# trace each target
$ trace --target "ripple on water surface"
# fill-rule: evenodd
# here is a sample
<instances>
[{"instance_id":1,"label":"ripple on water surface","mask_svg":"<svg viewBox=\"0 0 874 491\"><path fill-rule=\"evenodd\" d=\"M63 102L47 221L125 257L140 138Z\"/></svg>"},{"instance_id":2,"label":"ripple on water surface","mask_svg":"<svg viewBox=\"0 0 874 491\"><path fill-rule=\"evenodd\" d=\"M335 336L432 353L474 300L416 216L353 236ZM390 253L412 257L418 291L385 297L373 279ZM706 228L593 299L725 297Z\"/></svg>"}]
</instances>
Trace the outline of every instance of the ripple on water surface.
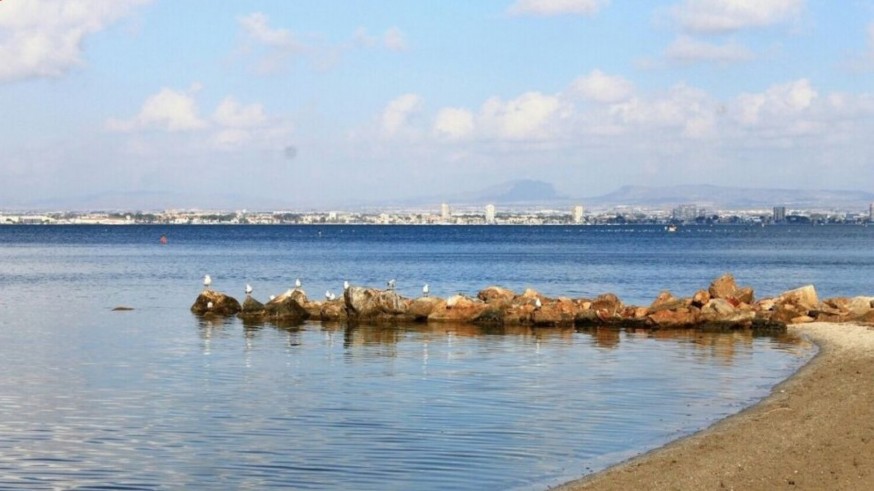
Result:
<instances>
[{"instance_id":1,"label":"ripple on water surface","mask_svg":"<svg viewBox=\"0 0 874 491\"><path fill-rule=\"evenodd\" d=\"M203 323L193 319L181 332L162 340L137 327L135 315L106 333L92 333L117 348L92 356L80 346L52 347L52 358L15 366L0 379L0 403L5 415L0 425L0 487L40 489L216 489L221 488L376 489L537 489L591 471L704 426L758 399L809 356L810 349L789 339L759 338L748 333L644 332L603 329L480 329L464 326L422 326L331 328L311 323L294 329Z\"/></svg>"}]
</instances>

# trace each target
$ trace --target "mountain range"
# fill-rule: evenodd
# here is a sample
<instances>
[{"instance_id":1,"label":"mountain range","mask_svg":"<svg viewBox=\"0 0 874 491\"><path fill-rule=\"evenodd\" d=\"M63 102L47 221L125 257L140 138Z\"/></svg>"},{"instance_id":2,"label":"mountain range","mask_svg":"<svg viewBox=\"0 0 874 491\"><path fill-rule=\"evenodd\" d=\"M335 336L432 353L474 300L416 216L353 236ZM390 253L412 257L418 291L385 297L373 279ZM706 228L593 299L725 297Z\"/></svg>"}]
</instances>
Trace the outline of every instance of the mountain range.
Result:
<instances>
[{"instance_id":1,"label":"mountain range","mask_svg":"<svg viewBox=\"0 0 874 491\"><path fill-rule=\"evenodd\" d=\"M560 194L552 183L525 179L506 182L471 192L425 196L412 199L375 202L339 203L327 208L348 210L389 208L406 209L435 207L441 203L448 203L452 206L478 208L490 203L499 207L523 209L568 207L579 204L588 209L608 209L623 206L668 209L684 203L710 209L766 209L776 206L784 206L790 209L808 209L867 210L868 204L874 202L874 193L855 190L823 190L727 187L714 185L624 186L605 194L590 196L574 196ZM137 192L110 192L78 197L37 201L20 204L15 209L90 211L102 210L153 211L166 209L261 210L267 211L289 209L289 205L278 199L227 194L196 195L176 192L141 191Z\"/></svg>"}]
</instances>

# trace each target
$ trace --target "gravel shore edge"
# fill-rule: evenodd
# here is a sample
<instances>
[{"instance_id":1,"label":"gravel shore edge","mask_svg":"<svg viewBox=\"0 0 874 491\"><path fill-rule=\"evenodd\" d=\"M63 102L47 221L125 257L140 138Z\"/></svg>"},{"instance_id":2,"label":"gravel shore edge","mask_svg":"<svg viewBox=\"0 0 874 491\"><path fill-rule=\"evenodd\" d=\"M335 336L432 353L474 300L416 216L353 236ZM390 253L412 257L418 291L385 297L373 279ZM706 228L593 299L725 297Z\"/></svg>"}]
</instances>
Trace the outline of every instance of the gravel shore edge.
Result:
<instances>
[{"instance_id":1,"label":"gravel shore edge","mask_svg":"<svg viewBox=\"0 0 874 491\"><path fill-rule=\"evenodd\" d=\"M552 489L561 491L646 489L651 490L687 490L716 489L867 490L874 489L874 328L850 324L813 323L788 327L790 332L808 337L820 347L819 353L791 377L775 387L770 395L757 404L702 431L626 461L603 471Z\"/></svg>"}]
</instances>

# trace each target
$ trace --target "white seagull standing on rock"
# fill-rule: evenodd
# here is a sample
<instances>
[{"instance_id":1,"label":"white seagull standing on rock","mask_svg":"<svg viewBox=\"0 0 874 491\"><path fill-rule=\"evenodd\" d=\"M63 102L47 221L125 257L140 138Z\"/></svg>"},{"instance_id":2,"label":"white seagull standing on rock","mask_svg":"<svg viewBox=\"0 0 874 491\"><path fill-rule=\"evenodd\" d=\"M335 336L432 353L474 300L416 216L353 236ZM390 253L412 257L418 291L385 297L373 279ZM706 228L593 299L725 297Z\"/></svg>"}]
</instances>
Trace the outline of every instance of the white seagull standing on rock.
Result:
<instances>
[{"instance_id":1,"label":"white seagull standing on rock","mask_svg":"<svg viewBox=\"0 0 874 491\"><path fill-rule=\"evenodd\" d=\"M394 292L396 284L396 280L394 279L390 279L387 283L388 289Z\"/></svg>"},{"instance_id":2,"label":"white seagull standing on rock","mask_svg":"<svg viewBox=\"0 0 874 491\"><path fill-rule=\"evenodd\" d=\"M251 285L247 283L245 287L245 292L248 297L249 294L250 296L253 291L253 289Z\"/></svg>"},{"instance_id":3,"label":"white seagull standing on rock","mask_svg":"<svg viewBox=\"0 0 874 491\"><path fill-rule=\"evenodd\" d=\"M348 281L344 281L343 285L344 291L349 289L350 285Z\"/></svg>"},{"instance_id":4,"label":"white seagull standing on rock","mask_svg":"<svg viewBox=\"0 0 874 491\"><path fill-rule=\"evenodd\" d=\"M428 297L430 291L429 286L427 283L423 285L422 292L424 297Z\"/></svg>"},{"instance_id":5,"label":"white seagull standing on rock","mask_svg":"<svg viewBox=\"0 0 874 491\"><path fill-rule=\"evenodd\" d=\"M204 288L205 290L209 290L212 282L211 276L207 274L207 275L204 276L203 281Z\"/></svg>"},{"instance_id":6,"label":"white seagull standing on rock","mask_svg":"<svg viewBox=\"0 0 874 491\"><path fill-rule=\"evenodd\" d=\"M295 280L295 286L296 288L300 288L302 284L301 280L299 278Z\"/></svg>"},{"instance_id":7,"label":"white seagull standing on rock","mask_svg":"<svg viewBox=\"0 0 874 491\"><path fill-rule=\"evenodd\" d=\"M538 296L535 300L535 309L539 309L542 307L542 303L539 297Z\"/></svg>"}]
</instances>

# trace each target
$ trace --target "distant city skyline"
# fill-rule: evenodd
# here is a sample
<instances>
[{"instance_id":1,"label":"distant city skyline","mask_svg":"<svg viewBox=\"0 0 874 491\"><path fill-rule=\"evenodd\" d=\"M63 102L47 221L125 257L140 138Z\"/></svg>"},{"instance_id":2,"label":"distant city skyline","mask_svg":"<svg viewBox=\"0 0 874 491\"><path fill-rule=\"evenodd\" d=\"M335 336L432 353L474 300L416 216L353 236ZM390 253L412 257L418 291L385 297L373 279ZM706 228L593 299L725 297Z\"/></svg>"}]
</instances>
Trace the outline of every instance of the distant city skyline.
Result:
<instances>
[{"instance_id":1,"label":"distant city skyline","mask_svg":"<svg viewBox=\"0 0 874 491\"><path fill-rule=\"evenodd\" d=\"M187 197L208 209L221 199L244 209L250 196L291 209L457 195L520 178L554 183L556 194L573 198L603 195L625 185L668 186L682 184L775 189L844 189L874 193L874 0L841 3L809 0L668 0L640 3L605 0L487 0L475 2L338 1L176 2L166 0L3 0L0 4L0 100L5 125L0 137L0 208L69 202L106 194L137 196L157 210L171 206L168 196Z\"/></svg>"}]
</instances>

